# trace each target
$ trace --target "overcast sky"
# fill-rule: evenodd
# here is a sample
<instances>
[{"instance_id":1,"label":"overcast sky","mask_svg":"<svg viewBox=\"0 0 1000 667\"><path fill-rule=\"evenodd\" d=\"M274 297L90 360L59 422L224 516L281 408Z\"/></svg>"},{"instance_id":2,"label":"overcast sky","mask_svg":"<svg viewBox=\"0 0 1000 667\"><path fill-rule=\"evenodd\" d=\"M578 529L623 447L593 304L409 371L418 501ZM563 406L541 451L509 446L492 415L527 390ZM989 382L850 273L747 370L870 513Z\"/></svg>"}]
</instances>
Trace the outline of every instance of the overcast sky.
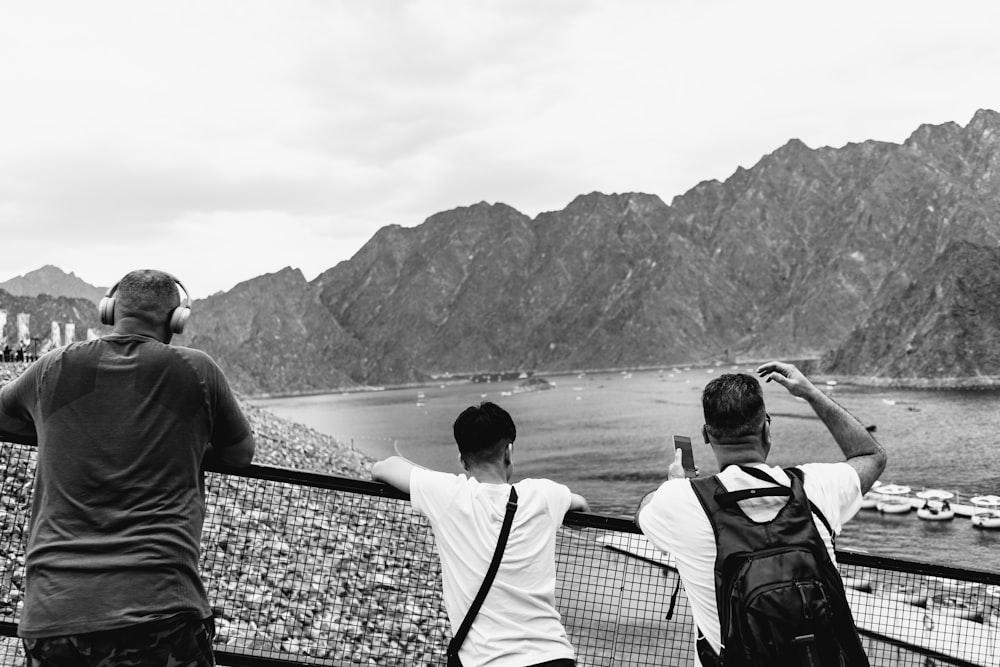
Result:
<instances>
[{"instance_id":1,"label":"overcast sky","mask_svg":"<svg viewBox=\"0 0 1000 667\"><path fill-rule=\"evenodd\" d=\"M177 274L197 299L284 266L299 267L308 279L350 257L384 224L415 225L437 212L482 201L503 202L531 216L565 207L578 194L640 191L670 200L705 179L725 180L740 166L749 167L794 136L813 148L873 139L900 143L922 123L968 122L978 108L1000 109L1000 3L614 0L405 0L170 2L63 1L5 2L0 27L0 282L51 263L96 285L108 286L132 268L160 268Z\"/></svg>"}]
</instances>

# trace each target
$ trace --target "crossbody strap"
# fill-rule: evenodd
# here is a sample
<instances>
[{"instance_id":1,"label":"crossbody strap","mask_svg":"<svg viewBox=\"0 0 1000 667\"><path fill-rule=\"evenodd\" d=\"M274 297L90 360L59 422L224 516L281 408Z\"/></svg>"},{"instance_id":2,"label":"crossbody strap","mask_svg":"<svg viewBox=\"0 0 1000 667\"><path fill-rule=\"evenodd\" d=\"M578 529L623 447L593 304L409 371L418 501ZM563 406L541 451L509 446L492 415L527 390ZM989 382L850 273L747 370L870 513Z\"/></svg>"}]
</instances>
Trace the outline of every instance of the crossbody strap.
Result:
<instances>
[{"instance_id":1,"label":"crossbody strap","mask_svg":"<svg viewBox=\"0 0 1000 667\"><path fill-rule=\"evenodd\" d=\"M518 496L515 488L512 484L509 498L506 507L506 511L495 551L487 573L477 595L458 630L449 644L448 652L456 655L471 627L488 593L499 567L510 531L517 504Z\"/></svg>"}]
</instances>

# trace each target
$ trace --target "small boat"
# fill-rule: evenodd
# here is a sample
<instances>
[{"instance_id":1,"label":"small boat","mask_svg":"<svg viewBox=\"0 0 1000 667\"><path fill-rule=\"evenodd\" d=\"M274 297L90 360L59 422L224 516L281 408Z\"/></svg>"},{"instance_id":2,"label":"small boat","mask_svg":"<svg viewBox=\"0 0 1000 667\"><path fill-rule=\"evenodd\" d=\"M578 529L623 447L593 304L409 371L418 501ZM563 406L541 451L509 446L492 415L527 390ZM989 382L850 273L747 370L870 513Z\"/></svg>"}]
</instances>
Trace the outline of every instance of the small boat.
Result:
<instances>
[{"instance_id":1,"label":"small boat","mask_svg":"<svg viewBox=\"0 0 1000 667\"><path fill-rule=\"evenodd\" d=\"M954 496L952 492L936 489L928 489L914 494L925 501L923 506L917 508L917 516L922 519L932 521L944 521L954 519L955 513L949 502Z\"/></svg>"},{"instance_id":2,"label":"small boat","mask_svg":"<svg viewBox=\"0 0 1000 667\"><path fill-rule=\"evenodd\" d=\"M994 495L987 495L985 496L977 496L970 499L970 502L974 507L971 519L973 527L987 529L1000 529L1000 496Z\"/></svg>"},{"instance_id":3,"label":"small boat","mask_svg":"<svg viewBox=\"0 0 1000 667\"><path fill-rule=\"evenodd\" d=\"M877 493L881 496L878 500L876 506L879 512L895 514L908 513L912 508L912 503L911 499L908 495L911 489L907 486L897 485L881 485Z\"/></svg>"}]
</instances>

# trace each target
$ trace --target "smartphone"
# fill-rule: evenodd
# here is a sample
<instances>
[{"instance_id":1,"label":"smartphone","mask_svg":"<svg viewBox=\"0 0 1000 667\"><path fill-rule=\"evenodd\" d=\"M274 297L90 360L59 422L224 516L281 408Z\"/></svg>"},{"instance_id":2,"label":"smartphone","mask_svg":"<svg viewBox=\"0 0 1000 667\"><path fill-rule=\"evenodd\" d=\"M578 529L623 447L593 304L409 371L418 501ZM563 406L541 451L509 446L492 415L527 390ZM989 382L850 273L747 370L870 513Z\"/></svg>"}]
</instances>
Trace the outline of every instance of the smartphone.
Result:
<instances>
[{"instance_id":1,"label":"smartphone","mask_svg":"<svg viewBox=\"0 0 1000 667\"><path fill-rule=\"evenodd\" d=\"M685 473L688 478L697 477L698 471L694 461L691 437L677 435L673 435L673 441L674 449L680 449L682 452L682 463Z\"/></svg>"}]
</instances>

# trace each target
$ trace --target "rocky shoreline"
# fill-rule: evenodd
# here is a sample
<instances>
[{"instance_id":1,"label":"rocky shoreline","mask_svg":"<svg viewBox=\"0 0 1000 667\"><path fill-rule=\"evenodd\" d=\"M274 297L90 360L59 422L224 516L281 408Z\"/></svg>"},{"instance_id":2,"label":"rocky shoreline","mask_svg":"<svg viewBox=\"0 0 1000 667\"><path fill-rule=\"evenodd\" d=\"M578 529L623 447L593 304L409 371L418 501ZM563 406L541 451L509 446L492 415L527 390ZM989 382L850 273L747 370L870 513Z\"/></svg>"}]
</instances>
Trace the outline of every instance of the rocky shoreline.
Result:
<instances>
[{"instance_id":1,"label":"rocky shoreline","mask_svg":"<svg viewBox=\"0 0 1000 667\"><path fill-rule=\"evenodd\" d=\"M832 380L840 384L879 388L918 390L987 390L1000 389L1000 376L993 375L985 376L929 378L893 378L870 376L815 375L811 379L818 382Z\"/></svg>"}]
</instances>

